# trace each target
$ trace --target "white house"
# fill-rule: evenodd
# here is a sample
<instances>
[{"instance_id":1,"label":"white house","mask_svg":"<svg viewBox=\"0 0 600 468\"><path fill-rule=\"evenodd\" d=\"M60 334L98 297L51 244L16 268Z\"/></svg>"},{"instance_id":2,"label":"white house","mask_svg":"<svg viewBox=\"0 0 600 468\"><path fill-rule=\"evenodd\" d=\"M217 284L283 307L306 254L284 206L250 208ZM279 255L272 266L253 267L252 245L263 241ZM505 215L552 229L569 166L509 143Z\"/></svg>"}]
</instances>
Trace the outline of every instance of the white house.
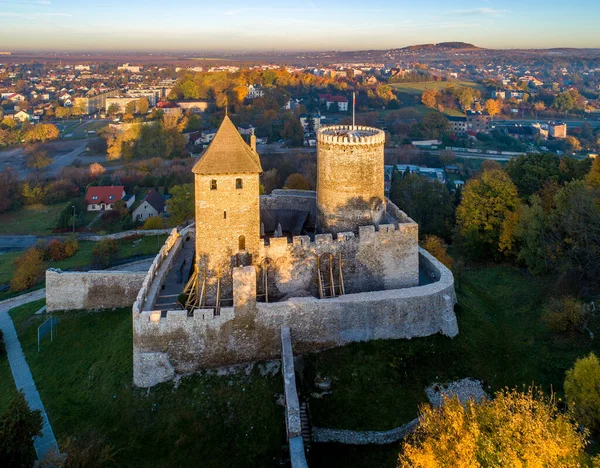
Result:
<instances>
[{"instance_id":1,"label":"white house","mask_svg":"<svg viewBox=\"0 0 600 468\"><path fill-rule=\"evenodd\" d=\"M153 216L159 216L165 212L166 208L165 200L163 196L159 194L155 189L150 190L137 208L133 210L132 215L133 221L140 221L142 222Z\"/></svg>"},{"instance_id":2,"label":"white house","mask_svg":"<svg viewBox=\"0 0 600 468\"><path fill-rule=\"evenodd\" d=\"M104 211L114 209L114 206L117 201L121 200L125 201L127 209L128 207L129 209L135 200L135 195L131 195L127 196L123 186L92 186L87 189L86 197L87 211Z\"/></svg>"},{"instance_id":3,"label":"white house","mask_svg":"<svg viewBox=\"0 0 600 468\"><path fill-rule=\"evenodd\" d=\"M31 116L26 112L22 110L13 115L14 120L21 122L29 121L31 118Z\"/></svg>"}]
</instances>

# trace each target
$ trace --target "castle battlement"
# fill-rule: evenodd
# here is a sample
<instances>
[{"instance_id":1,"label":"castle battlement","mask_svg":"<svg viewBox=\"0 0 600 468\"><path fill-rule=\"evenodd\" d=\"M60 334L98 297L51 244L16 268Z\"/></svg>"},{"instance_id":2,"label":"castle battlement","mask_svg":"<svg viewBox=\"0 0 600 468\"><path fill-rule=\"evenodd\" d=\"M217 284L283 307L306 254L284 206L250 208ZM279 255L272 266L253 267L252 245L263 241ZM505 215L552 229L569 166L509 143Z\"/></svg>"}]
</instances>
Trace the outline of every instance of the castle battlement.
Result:
<instances>
[{"instance_id":1,"label":"castle battlement","mask_svg":"<svg viewBox=\"0 0 600 468\"><path fill-rule=\"evenodd\" d=\"M336 125L320 128L317 133L317 139L319 143L333 145L337 144L344 145L381 145L385 143L385 131L376 128L363 126Z\"/></svg>"},{"instance_id":2,"label":"castle battlement","mask_svg":"<svg viewBox=\"0 0 600 468\"><path fill-rule=\"evenodd\" d=\"M413 222L405 222L397 225L391 224L380 224L378 227L374 225L363 226L359 226L359 230L358 235L353 232L340 232L336 234L330 233L316 234L313 242L309 236L293 236L291 239L287 237L283 237L264 239L260 249L262 257L278 257L295 249L314 250L317 252L324 252L328 250L338 251L343 250L346 245L351 245L373 243L394 237L400 238L406 236L418 236L418 225Z\"/></svg>"}]
</instances>

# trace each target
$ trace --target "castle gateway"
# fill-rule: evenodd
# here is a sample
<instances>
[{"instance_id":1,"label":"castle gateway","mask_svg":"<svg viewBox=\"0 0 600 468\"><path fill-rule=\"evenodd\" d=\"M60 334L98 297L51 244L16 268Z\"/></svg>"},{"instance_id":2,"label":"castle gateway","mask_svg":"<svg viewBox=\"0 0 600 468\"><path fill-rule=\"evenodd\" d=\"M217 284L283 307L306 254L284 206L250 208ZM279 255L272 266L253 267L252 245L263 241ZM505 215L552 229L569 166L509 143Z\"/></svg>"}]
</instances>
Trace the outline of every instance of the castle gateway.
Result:
<instances>
[{"instance_id":1,"label":"castle gateway","mask_svg":"<svg viewBox=\"0 0 600 468\"><path fill-rule=\"evenodd\" d=\"M253 134L249 146L226 116L214 139L193 168L195 183L195 224L180 231L174 230L148 272L133 308L134 340L134 384L148 387L182 374L208 368L275 358L280 355L280 327L290 327L295 352L315 351L356 341L414 337L442 333L452 337L458 333L453 307L456 301L452 273L418 246L418 225L384 196L384 131L375 128L356 126L325 126L318 131L317 191L276 190L268 196L261 196L259 179L262 169Z\"/></svg>"}]
</instances>

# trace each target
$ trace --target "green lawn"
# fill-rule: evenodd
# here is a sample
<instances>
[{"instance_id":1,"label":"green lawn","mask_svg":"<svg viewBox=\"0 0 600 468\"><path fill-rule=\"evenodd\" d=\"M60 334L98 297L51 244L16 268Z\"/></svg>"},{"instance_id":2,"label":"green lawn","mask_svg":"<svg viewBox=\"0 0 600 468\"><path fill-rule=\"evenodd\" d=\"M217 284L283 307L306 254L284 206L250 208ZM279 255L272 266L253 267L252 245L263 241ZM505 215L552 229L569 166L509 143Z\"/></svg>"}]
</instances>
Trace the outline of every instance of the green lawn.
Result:
<instances>
[{"instance_id":1,"label":"green lawn","mask_svg":"<svg viewBox=\"0 0 600 468\"><path fill-rule=\"evenodd\" d=\"M117 260L123 260L135 257L152 255L158 253L167 238L166 234L159 236L147 236L136 242L129 240L121 240L117 241L119 248ZM48 262L47 268L59 268L63 270L79 269L88 266L92 264L92 250L97 243L90 241L79 241L79 251L72 257L56 262ZM20 256L23 252L12 252L0 255L0 285L9 283L15 269L14 260ZM0 293L0 300L9 296L3 296L4 293Z\"/></svg>"},{"instance_id":2,"label":"green lawn","mask_svg":"<svg viewBox=\"0 0 600 468\"><path fill-rule=\"evenodd\" d=\"M11 399L17 394L9 364L6 352L0 351L0 415L4 413L8 407Z\"/></svg>"},{"instance_id":3,"label":"green lawn","mask_svg":"<svg viewBox=\"0 0 600 468\"><path fill-rule=\"evenodd\" d=\"M386 430L407 422L418 415L418 406L426 401L424 388L436 381L442 382L467 377L483 380L486 389L492 392L507 386L512 387L534 384L539 385L547 392L553 390L561 393L565 372L575 360L594 349L600 350L600 343L591 341L587 335L567 337L554 337L541 320L541 309L549 294L555 292L547 279L536 279L516 268L505 266L479 266L465 273L458 291L459 303L457 310L460 333L455 339L438 336L408 340L382 341L359 343L313 355L308 358L306 382L313 382L317 374L333 379L332 394L321 399L313 398L310 403L313 420L316 425L352 429ZM315 392L311 386L308 391Z\"/></svg>"},{"instance_id":4,"label":"green lawn","mask_svg":"<svg viewBox=\"0 0 600 468\"><path fill-rule=\"evenodd\" d=\"M444 89L450 85L456 87L470 87L481 91L485 89L481 84L469 81L432 81L430 82L420 82L398 83L392 83L389 85L397 91L410 94L419 95L426 89L437 89L435 90Z\"/></svg>"},{"instance_id":5,"label":"green lawn","mask_svg":"<svg viewBox=\"0 0 600 468\"><path fill-rule=\"evenodd\" d=\"M52 230L54 229L55 223L60 212L66 204L63 203L52 205L27 205L16 211L7 212L0 214L0 235L20 234L43 235L52 235Z\"/></svg>"},{"instance_id":6,"label":"green lawn","mask_svg":"<svg viewBox=\"0 0 600 468\"><path fill-rule=\"evenodd\" d=\"M37 352L37 327L42 319L32 315L44 302L39 301L10 311L27 359L60 444L68 436L82 436L95 432L105 437L117 450L116 465L120 467L260 467L279 466L285 439L283 408L276 403L282 392L281 374L262 377L259 373L222 377L199 375L182 379L177 387L172 384L163 384L148 391L132 389L132 338L130 309L92 313L59 313L58 335L53 343L46 339L41 353Z\"/></svg>"}]
</instances>

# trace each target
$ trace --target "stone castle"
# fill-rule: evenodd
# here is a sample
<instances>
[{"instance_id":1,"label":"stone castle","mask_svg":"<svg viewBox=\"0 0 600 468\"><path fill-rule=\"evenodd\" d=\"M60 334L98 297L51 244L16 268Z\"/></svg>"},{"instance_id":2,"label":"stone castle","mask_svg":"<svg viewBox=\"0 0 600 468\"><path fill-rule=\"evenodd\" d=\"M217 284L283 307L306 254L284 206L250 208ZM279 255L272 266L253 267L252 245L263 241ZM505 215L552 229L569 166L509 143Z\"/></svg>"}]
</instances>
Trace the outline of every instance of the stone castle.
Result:
<instances>
[{"instance_id":1,"label":"stone castle","mask_svg":"<svg viewBox=\"0 0 600 468\"><path fill-rule=\"evenodd\" d=\"M295 351L310 352L355 341L383 338L408 338L441 332L452 337L458 332L453 307L456 301L451 272L418 246L418 225L384 196L384 131L375 128L356 126L329 126L318 130L317 192L277 190L268 196L261 196L259 179L262 169L254 135L248 145L227 116L214 139L193 167L195 182L195 225L172 233L146 275L133 308L134 340L134 383L145 388L180 375L208 368L275 358L280 354L280 328L289 326Z\"/></svg>"}]
</instances>

